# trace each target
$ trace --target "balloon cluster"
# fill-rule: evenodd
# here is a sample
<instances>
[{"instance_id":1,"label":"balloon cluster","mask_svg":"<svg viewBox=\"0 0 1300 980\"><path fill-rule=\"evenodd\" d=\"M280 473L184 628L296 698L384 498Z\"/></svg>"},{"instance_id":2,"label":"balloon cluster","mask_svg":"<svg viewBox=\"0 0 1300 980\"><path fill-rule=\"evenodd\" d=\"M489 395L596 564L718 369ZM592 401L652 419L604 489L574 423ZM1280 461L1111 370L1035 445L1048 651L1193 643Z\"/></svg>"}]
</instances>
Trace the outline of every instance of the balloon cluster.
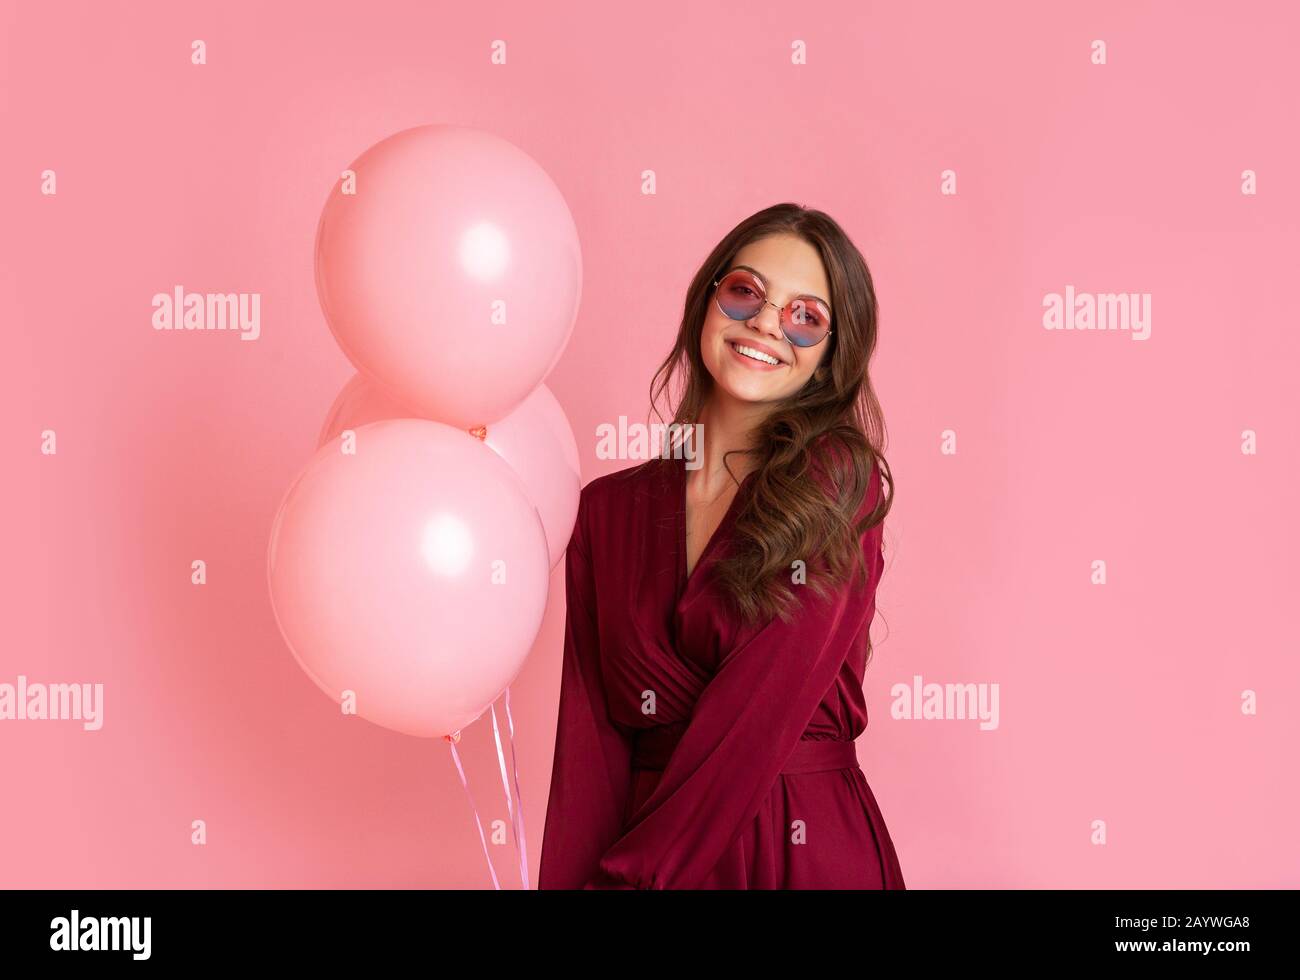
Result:
<instances>
[{"instance_id":1,"label":"balloon cluster","mask_svg":"<svg viewBox=\"0 0 1300 980\"><path fill-rule=\"evenodd\" d=\"M578 450L566 416L542 381L560 357L575 324L583 270L576 226L560 192L538 163L508 141L475 129L441 125L410 128L371 146L345 172L324 206L316 237L315 272L318 294L332 334L358 372L338 395L322 427L316 452L289 487L276 514L268 548L267 571L272 604L281 633L303 670L330 696L379 726L422 737L451 736L484 713L516 676L540 630L551 570L559 563L573 528L580 489Z\"/></svg>"}]
</instances>

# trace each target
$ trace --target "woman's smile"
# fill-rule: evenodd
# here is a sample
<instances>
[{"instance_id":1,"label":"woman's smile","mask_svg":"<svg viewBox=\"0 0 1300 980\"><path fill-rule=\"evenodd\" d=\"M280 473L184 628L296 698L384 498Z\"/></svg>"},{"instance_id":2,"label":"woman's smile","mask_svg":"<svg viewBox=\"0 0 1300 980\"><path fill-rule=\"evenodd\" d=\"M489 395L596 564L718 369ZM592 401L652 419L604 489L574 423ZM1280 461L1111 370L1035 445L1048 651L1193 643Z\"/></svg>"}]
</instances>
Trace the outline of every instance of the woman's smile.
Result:
<instances>
[{"instance_id":1,"label":"woman's smile","mask_svg":"<svg viewBox=\"0 0 1300 980\"><path fill-rule=\"evenodd\" d=\"M763 371L773 371L785 366L783 362L768 352L752 344L746 344L730 340L727 345L737 360L741 362L749 369Z\"/></svg>"}]
</instances>

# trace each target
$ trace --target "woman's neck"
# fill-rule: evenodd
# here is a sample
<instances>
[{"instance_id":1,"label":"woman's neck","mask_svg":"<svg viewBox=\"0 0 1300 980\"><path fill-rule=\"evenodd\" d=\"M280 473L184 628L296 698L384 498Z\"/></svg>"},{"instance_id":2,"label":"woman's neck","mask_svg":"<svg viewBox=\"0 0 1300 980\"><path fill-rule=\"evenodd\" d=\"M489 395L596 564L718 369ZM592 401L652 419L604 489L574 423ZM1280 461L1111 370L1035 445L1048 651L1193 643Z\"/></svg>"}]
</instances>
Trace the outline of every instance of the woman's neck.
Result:
<instances>
[{"instance_id":1,"label":"woman's neck","mask_svg":"<svg viewBox=\"0 0 1300 980\"><path fill-rule=\"evenodd\" d=\"M744 452L753 449L753 434L770 409L762 403L740 401L715 389L701 410L699 420L701 427L703 464L696 478L701 484L706 495L711 491L720 492L733 483L744 478L758 464L753 456Z\"/></svg>"}]
</instances>

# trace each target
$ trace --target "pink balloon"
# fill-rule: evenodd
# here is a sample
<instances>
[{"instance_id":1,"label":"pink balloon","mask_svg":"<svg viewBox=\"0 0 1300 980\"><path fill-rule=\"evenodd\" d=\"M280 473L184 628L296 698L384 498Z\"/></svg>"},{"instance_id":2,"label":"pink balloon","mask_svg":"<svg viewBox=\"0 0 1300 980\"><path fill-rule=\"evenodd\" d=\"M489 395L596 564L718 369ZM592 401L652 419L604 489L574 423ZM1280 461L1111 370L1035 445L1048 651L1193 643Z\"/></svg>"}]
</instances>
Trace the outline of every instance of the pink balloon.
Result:
<instances>
[{"instance_id":1,"label":"pink balloon","mask_svg":"<svg viewBox=\"0 0 1300 980\"><path fill-rule=\"evenodd\" d=\"M518 408L496 423L487 425L485 442L512 466L526 487L546 530L550 567L554 569L563 556L574 527L581 489L580 463L577 445L566 415L554 396L545 385L539 385Z\"/></svg>"},{"instance_id":2,"label":"pink balloon","mask_svg":"<svg viewBox=\"0 0 1300 980\"><path fill-rule=\"evenodd\" d=\"M502 420L487 425L485 443L508 463L521 480L542 521L547 538L550 567L555 568L563 557L575 523L581 487L580 464L577 444L565 413L546 385L540 385L513 411ZM354 429L377 420L416 416L414 410L402 404L387 390L360 374L354 376L337 396L322 427L318 441L319 447L338 437L345 429Z\"/></svg>"},{"instance_id":3,"label":"pink balloon","mask_svg":"<svg viewBox=\"0 0 1300 980\"><path fill-rule=\"evenodd\" d=\"M346 429L356 429L368 423L387 419L410 418L422 418L418 411L402 403L387 389L362 374L356 373L345 385L336 397L328 412L319 434L317 442L318 449L336 438Z\"/></svg>"},{"instance_id":4,"label":"pink balloon","mask_svg":"<svg viewBox=\"0 0 1300 980\"><path fill-rule=\"evenodd\" d=\"M478 718L516 676L539 632L547 597L549 573L545 536L538 515L510 466L470 434L430 420L402 419L375 422L358 428L354 456L343 453L340 439L319 449L285 494L274 522L268 550L267 571L273 609L283 637L307 674L337 702L346 690L355 692L357 713L378 725L426 738L454 733Z\"/></svg>"},{"instance_id":5,"label":"pink balloon","mask_svg":"<svg viewBox=\"0 0 1300 980\"><path fill-rule=\"evenodd\" d=\"M466 429L506 416L540 383L558 359L572 332L581 293L582 260L576 228L564 198L545 171L527 154L501 137L467 127L437 125L411 128L388 137L364 152L349 168L355 173L355 194L343 182L331 192L321 215L316 242L316 283L321 305L334 336L353 364L423 416Z\"/></svg>"}]
</instances>

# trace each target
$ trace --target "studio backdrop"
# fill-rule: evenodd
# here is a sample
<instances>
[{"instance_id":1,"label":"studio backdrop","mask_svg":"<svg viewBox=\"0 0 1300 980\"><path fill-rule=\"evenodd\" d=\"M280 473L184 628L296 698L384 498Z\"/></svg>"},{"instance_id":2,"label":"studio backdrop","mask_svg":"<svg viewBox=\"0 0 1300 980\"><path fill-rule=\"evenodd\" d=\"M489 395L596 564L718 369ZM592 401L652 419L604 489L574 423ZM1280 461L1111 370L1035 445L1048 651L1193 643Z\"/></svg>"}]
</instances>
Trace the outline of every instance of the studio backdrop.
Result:
<instances>
[{"instance_id":1,"label":"studio backdrop","mask_svg":"<svg viewBox=\"0 0 1300 980\"><path fill-rule=\"evenodd\" d=\"M796 3L68 3L0 4L0 302L6 369L0 424L5 524L0 657L0 885L11 887L535 888L555 742L566 612L565 555L582 486L645 458L651 375L674 343L691 277L726 230L763 207L790 201L834 216L870 264L881 313L872 380L884 413L895 502L886 521L859 756L911 887L1300 887L1297 640L1300 339L1293 299L1300 204L1295 8L1288 4ZM499 587L421 592L386 544L436 492L450 516L423 526L423 565L452 575L472 542L488 542L501 562Z\"/></svg>"}]
</instances>

